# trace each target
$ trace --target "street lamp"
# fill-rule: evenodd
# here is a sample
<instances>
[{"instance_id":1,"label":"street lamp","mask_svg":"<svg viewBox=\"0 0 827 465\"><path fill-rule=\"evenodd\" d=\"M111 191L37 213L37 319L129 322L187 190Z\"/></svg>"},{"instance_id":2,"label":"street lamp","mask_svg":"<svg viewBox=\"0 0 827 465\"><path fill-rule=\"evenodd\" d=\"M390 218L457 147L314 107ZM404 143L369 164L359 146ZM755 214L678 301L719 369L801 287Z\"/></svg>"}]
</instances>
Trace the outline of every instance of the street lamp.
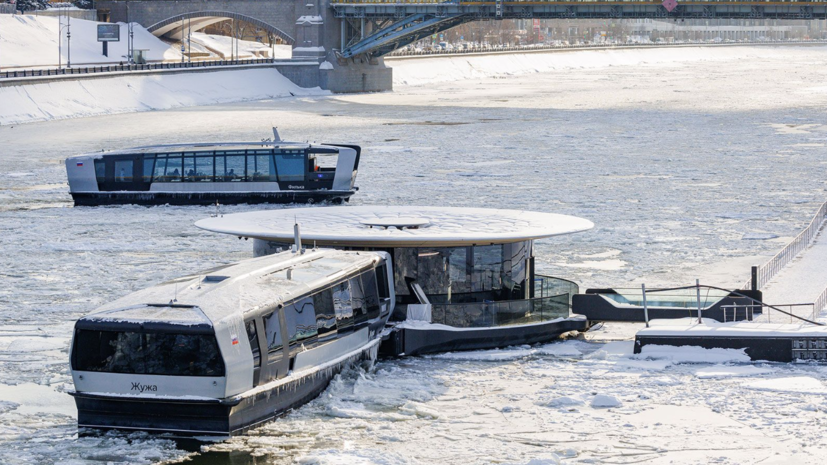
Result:
<instances>
[{"instance_id":1,"label":"street lamp","mask_svg":"<svg viewBox=\"0 0 827 465\"><path fill-rule=\"evenodd\" d=\"M71 65L70 32L70 18L67 6L65 12L66 10L67 23L65 24L62 23L62 15L58 14L59 22L59 69L63 68L62 67L62 38L63 30L66 29L67 45L67 67L71 69Z\"/></svg>"}]
</instances>

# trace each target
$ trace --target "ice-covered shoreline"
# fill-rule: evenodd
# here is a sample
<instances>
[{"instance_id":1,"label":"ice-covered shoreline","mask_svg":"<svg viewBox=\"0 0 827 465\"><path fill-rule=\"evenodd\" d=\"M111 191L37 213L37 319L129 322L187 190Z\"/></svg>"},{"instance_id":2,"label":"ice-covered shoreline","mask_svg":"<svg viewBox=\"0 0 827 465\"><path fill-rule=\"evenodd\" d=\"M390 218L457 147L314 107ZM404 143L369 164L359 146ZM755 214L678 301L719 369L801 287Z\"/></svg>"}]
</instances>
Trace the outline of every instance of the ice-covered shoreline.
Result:
<instances>
[{"instance_id":1,"label":"ice-covered shoreline","mask_svg":"<svg viewBox=\"0 0 827 465\"><path fill-rule=\"evenodd\" d=\"M714 46L684 46L678 47L581 50L552 50L523 53L503 53L472 55L453 55L426 57L409 57L387 60L386 64L393 68L394 86L419 86L444 82L539 73L556 70L567 70L592 69L623 66L630 67L656 65L673 65L701 61L722 61L760 58L782 60L794 55L812 54L811 46L827 50L827 45L787 46L752 46L722 47Z\"/></svg>"}]
</instances>

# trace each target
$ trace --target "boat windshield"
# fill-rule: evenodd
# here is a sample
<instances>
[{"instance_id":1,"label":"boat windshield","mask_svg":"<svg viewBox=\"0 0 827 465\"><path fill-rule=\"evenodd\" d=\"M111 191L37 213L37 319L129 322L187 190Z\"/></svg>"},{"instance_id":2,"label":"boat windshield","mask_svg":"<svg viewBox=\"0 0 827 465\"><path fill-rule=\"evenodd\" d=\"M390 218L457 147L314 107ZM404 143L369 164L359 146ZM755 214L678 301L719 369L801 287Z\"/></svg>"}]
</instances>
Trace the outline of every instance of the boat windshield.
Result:
<instances>
[{"instance_id":1,"label":"boat windshield","mask_svg":"<svg viewBox=\"0 0 827 465\"><path fill-rule=\"evenodd\" d=\"M105 331L84 329L77 329L72 352L72 365L75 370L82 371L155 375L186 376L204 376L217 377L224 376L225 367L214 335L159 332Z\"/></svg>"}]
</instances>

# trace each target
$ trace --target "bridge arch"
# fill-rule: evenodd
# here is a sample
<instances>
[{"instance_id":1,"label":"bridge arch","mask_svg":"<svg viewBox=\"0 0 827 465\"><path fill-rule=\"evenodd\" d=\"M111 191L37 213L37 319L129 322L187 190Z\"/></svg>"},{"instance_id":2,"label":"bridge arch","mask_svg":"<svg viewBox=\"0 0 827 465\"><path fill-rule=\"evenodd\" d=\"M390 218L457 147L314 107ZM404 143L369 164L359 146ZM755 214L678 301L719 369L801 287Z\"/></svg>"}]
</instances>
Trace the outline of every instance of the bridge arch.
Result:
<instances>
[{"instance_id":1,"label":"bridge arch","mask_svg":"<svg viewBox=\"0 0 827 465\"><path fill-rule=\"evenodd\" d=\"M147 30L157 37L166 36L173 39L180 40L187 29L195 31L203 29L213 24L230 19L234 19L247 22L266 31L290 45L294 45L295 39L280 29L268 23L246 15L227 11L213 10L205 10L185 13L173 16L149 26Z\"/></svg>"}]
</instances>

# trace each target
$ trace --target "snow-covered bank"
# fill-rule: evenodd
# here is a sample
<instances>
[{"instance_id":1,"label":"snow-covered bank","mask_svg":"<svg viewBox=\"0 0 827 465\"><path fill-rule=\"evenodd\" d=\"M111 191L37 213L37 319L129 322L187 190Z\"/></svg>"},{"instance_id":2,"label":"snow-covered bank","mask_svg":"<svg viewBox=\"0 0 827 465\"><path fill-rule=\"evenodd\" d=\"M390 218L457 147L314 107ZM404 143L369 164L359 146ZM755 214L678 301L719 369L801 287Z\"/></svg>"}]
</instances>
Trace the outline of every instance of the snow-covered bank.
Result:
<instances>
[{"instance_id":1,"label":"snow-covered bank","mask_svg":"<svg viewBox=\"0 0 827 465\"><path fill-rule=\"evenodd\" d=\"M320 89L307 89L299 87L272 68L219 71L207 73L196 73L120 76L104 79L64 81L21 86L0 87L0 125L68 118L214 104L257 100L298 95L321 95L327 92Z\"/></svg>"},{"instance_id":2,"label":"snow-covered bank","mask_svg":"<svg viewBox=\"0 0 827 465\"><path fill-rule=\"evenodd\" d=\"M393 68L394 86L407 85L414 86L437 83L489 77L519 75L569 69L592 69L619 66L664 65L701 61L725 61L757 58L784 59L794 56L818 54L827 59L827 46L786 46L782 47L756 46L752 47L694 47L598 50L554 51L531 53L497 54L465 56L439 56L424 58L398 58L386 60L386 64Z\"/></svg>"},{"instance_id":3,"label":"snow-covered bank","mask_svg":"<svg viewBox=\"0 0 827 465\"><path fill-rule=\"evenodd\" d=\"M76 65L91 63L117 63L126 59L128 33L126 24L120 23L120 42L110 42L109 47L109 57L103 56L101 43L97 42L97 28L98 22L75 19L70 21L71 43L68 47L64 30L62 49L59 49L59 27L67 25L64 17L62 24L57 17L17 15L0 15L0 67L6 68L13 67L58 66L60 50L60 60L65 66L71 49L71 62ZM164 60L181 60L181 54L137 24L133 28L135 44L133 48L147 50L146 59L151 61Z\"/></svg>"}]
</instances>

